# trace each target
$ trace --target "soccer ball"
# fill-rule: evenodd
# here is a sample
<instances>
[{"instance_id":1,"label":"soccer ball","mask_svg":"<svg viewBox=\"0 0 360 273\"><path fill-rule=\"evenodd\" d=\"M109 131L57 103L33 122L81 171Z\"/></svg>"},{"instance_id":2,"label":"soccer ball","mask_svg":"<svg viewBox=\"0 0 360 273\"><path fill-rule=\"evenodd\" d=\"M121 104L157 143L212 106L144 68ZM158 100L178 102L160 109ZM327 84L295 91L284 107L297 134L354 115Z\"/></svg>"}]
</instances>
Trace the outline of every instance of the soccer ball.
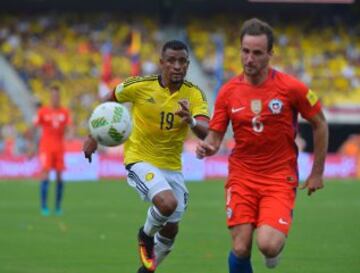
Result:
<instances>
[{"instance_id":1,"label":"soccer ball","mask_svg":"<svg viewBox=\"0 0 360 273\"><path fill-rule=\"evenodd\" d=\"M131 118L129 113L126 107L119 103L115 102L106 102L97 106L92 113L89 120L89 127L91 136L99 143L102 145L111 147L119 145L125 142L130 135L132 126L131 122Z\"/></svg>"}]
</instances>

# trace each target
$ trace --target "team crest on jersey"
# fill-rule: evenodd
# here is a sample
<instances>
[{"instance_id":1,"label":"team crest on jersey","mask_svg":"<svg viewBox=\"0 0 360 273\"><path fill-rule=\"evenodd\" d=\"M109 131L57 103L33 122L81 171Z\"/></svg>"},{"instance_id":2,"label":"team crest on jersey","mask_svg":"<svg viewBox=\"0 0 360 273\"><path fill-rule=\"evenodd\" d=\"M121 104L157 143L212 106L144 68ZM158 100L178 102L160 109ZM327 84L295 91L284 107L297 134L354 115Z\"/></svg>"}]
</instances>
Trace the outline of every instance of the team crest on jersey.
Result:
<instances>
[{"instance_id":1,"label":"team crest on jersey","mask_svg":"<svg viewBox=\"0 0 360 273\"><path fill-rule=\"evenodd\" d=\"M154 173L150 172L146 174L145 179L147 181L151 181L154 177L155 176Z\"/></svg>"},{"instance_id":2,"label":"team crest on jersey","mask_svg":"<svg viewBox=\"0 0 360 273\"><path fill-rule=\"evenodd\" d=\"M279 99L272 99L269 103L269 107L270 111L274 114L280 114L282 110L283 104L281 100Z\"/></svg>"},{"instance_id":3,"label":"team crest on jersey","mask_svg":"<svg viewBox=\"0 0 360 273\"><path fill-rule=\"evenodd\" d=\"M255 100L251 100L251 111L255 114L259 114L261 112L262 108L262 101L258 99L253 99Z\"/></svg>"},{"instance_id":4,"label":"team crest on jersey","mask_svg":"<svg viewBox=\"0 0 360 273\"><path fill-rule=\"evenodd\" d=\"M231 219L230 218L232 217L233 213L232 209L229 207L226 209L227 218Z\"/></svg>"}]
</instances>

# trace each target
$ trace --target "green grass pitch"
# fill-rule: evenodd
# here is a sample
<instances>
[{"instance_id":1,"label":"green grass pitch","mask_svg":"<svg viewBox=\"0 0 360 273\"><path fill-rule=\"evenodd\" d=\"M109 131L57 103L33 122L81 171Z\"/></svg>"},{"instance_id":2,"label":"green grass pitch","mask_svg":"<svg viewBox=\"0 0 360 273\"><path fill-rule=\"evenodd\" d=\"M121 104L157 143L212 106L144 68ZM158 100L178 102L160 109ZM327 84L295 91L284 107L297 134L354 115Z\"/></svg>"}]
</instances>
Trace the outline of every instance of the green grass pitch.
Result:
<instances>
[{"instance_id":1,"label":"green grass pitch","mask_svg":"<svg viewBox=\"0 0 360 273\"><path fill-rule=\"evenodd\" d=\"M39 209L38 182L9 182L1 181L0 186L0 273L135 273L139 265L136 236L139 226L144 223L147 205L139 200L136 193L124 182L70 183L66 185L63 216L41 217ZM274 272L285 273L360 273L360 181L329 181L323 190L309 198L305 192L299 191L293 226L279 268L270 271L264 267L261 256L254 245L253 252L253 266L256 273ZM213 181L205 183L189 183L190 197L189 209L180 227L180 231L175 249L156 272L161 273L227 273L227 257L230 246L230 239L225 223L223 183ZM49 200L54 204L54 185L51 185Z\"/></svg>"}]
</instances>

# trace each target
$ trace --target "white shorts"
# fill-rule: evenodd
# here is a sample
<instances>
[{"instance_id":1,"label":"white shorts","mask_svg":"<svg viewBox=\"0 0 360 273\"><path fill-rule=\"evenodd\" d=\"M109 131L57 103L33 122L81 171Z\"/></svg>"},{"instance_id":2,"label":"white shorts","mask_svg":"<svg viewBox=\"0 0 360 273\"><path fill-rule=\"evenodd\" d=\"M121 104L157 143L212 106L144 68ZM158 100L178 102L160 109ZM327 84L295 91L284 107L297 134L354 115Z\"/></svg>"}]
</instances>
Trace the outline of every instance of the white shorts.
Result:
<instances>
[{"instance_id":1,"label":"white shorts","mask_svg":"<svg viewBox=\"0 0 360 273\"><path fill-rule=\"evenodd\" d=\"M127 168L128 172L127 183L138 192L142 200L150 202L157 193L166 190L172 190L177 199L178 205L174 213L169 218L168 222L179 222L186 209L188 202L188 198L189 194L185 184L182 172L160 169L146 162L139 162L134 164L129 168Z\"/></svg>"}]
</instances>

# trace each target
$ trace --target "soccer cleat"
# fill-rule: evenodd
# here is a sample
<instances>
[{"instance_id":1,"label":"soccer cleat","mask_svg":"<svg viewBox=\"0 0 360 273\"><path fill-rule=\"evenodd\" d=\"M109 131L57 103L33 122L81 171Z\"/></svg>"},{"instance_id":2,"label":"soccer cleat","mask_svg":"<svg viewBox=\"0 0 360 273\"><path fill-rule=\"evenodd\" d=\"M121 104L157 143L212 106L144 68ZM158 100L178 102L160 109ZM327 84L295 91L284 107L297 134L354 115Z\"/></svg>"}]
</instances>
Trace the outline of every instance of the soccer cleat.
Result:
<instances>
[{"instance_id":1,"label":"soccer cleat","mask_svg":"<svg viewBox=\"0 0 360 273\"><path fill-rule=\"evenodd\" d=\"M142 266L138 269L137 273L152 273L155 271L151 271L147 269L143 266Z\"/></svg>"},{"instance_id":2,"label":"soccer cleat","mask_svg":"<svg viewBox=\"0 0 360 273\"><path fill-rule=\"evenodd\" d=\"M47 208L42 208L41 211L41 215L44 216L49 216L50 214L50 210Z\"/></svg>"},{"instance_id":3,"label":"soccer cleat","mask_svg":"<svg viewBox=\"0 0 360 273\"><path fill-rule=\"evenodd\" d=\"M55 215L58 216L62 216L63 212L61 208L57 208L55 211Z\"/></svg>"},{"instance_id":4,"label":"soccer cleat","mask_svg":"<svg viewBox=\"0 0 360 273\"><path fill-rule=\"evenodd\" d=\"M141 268L143 268L148 271L137 271L146 273L149 272L154 272L156 268L156 264L154 252L154 238L149 236L143 231L143 227L141 227L138 234L138 240L139 252L140 260L143 266L138 270L144 270Z\"/></svg>"}]
</instances>

